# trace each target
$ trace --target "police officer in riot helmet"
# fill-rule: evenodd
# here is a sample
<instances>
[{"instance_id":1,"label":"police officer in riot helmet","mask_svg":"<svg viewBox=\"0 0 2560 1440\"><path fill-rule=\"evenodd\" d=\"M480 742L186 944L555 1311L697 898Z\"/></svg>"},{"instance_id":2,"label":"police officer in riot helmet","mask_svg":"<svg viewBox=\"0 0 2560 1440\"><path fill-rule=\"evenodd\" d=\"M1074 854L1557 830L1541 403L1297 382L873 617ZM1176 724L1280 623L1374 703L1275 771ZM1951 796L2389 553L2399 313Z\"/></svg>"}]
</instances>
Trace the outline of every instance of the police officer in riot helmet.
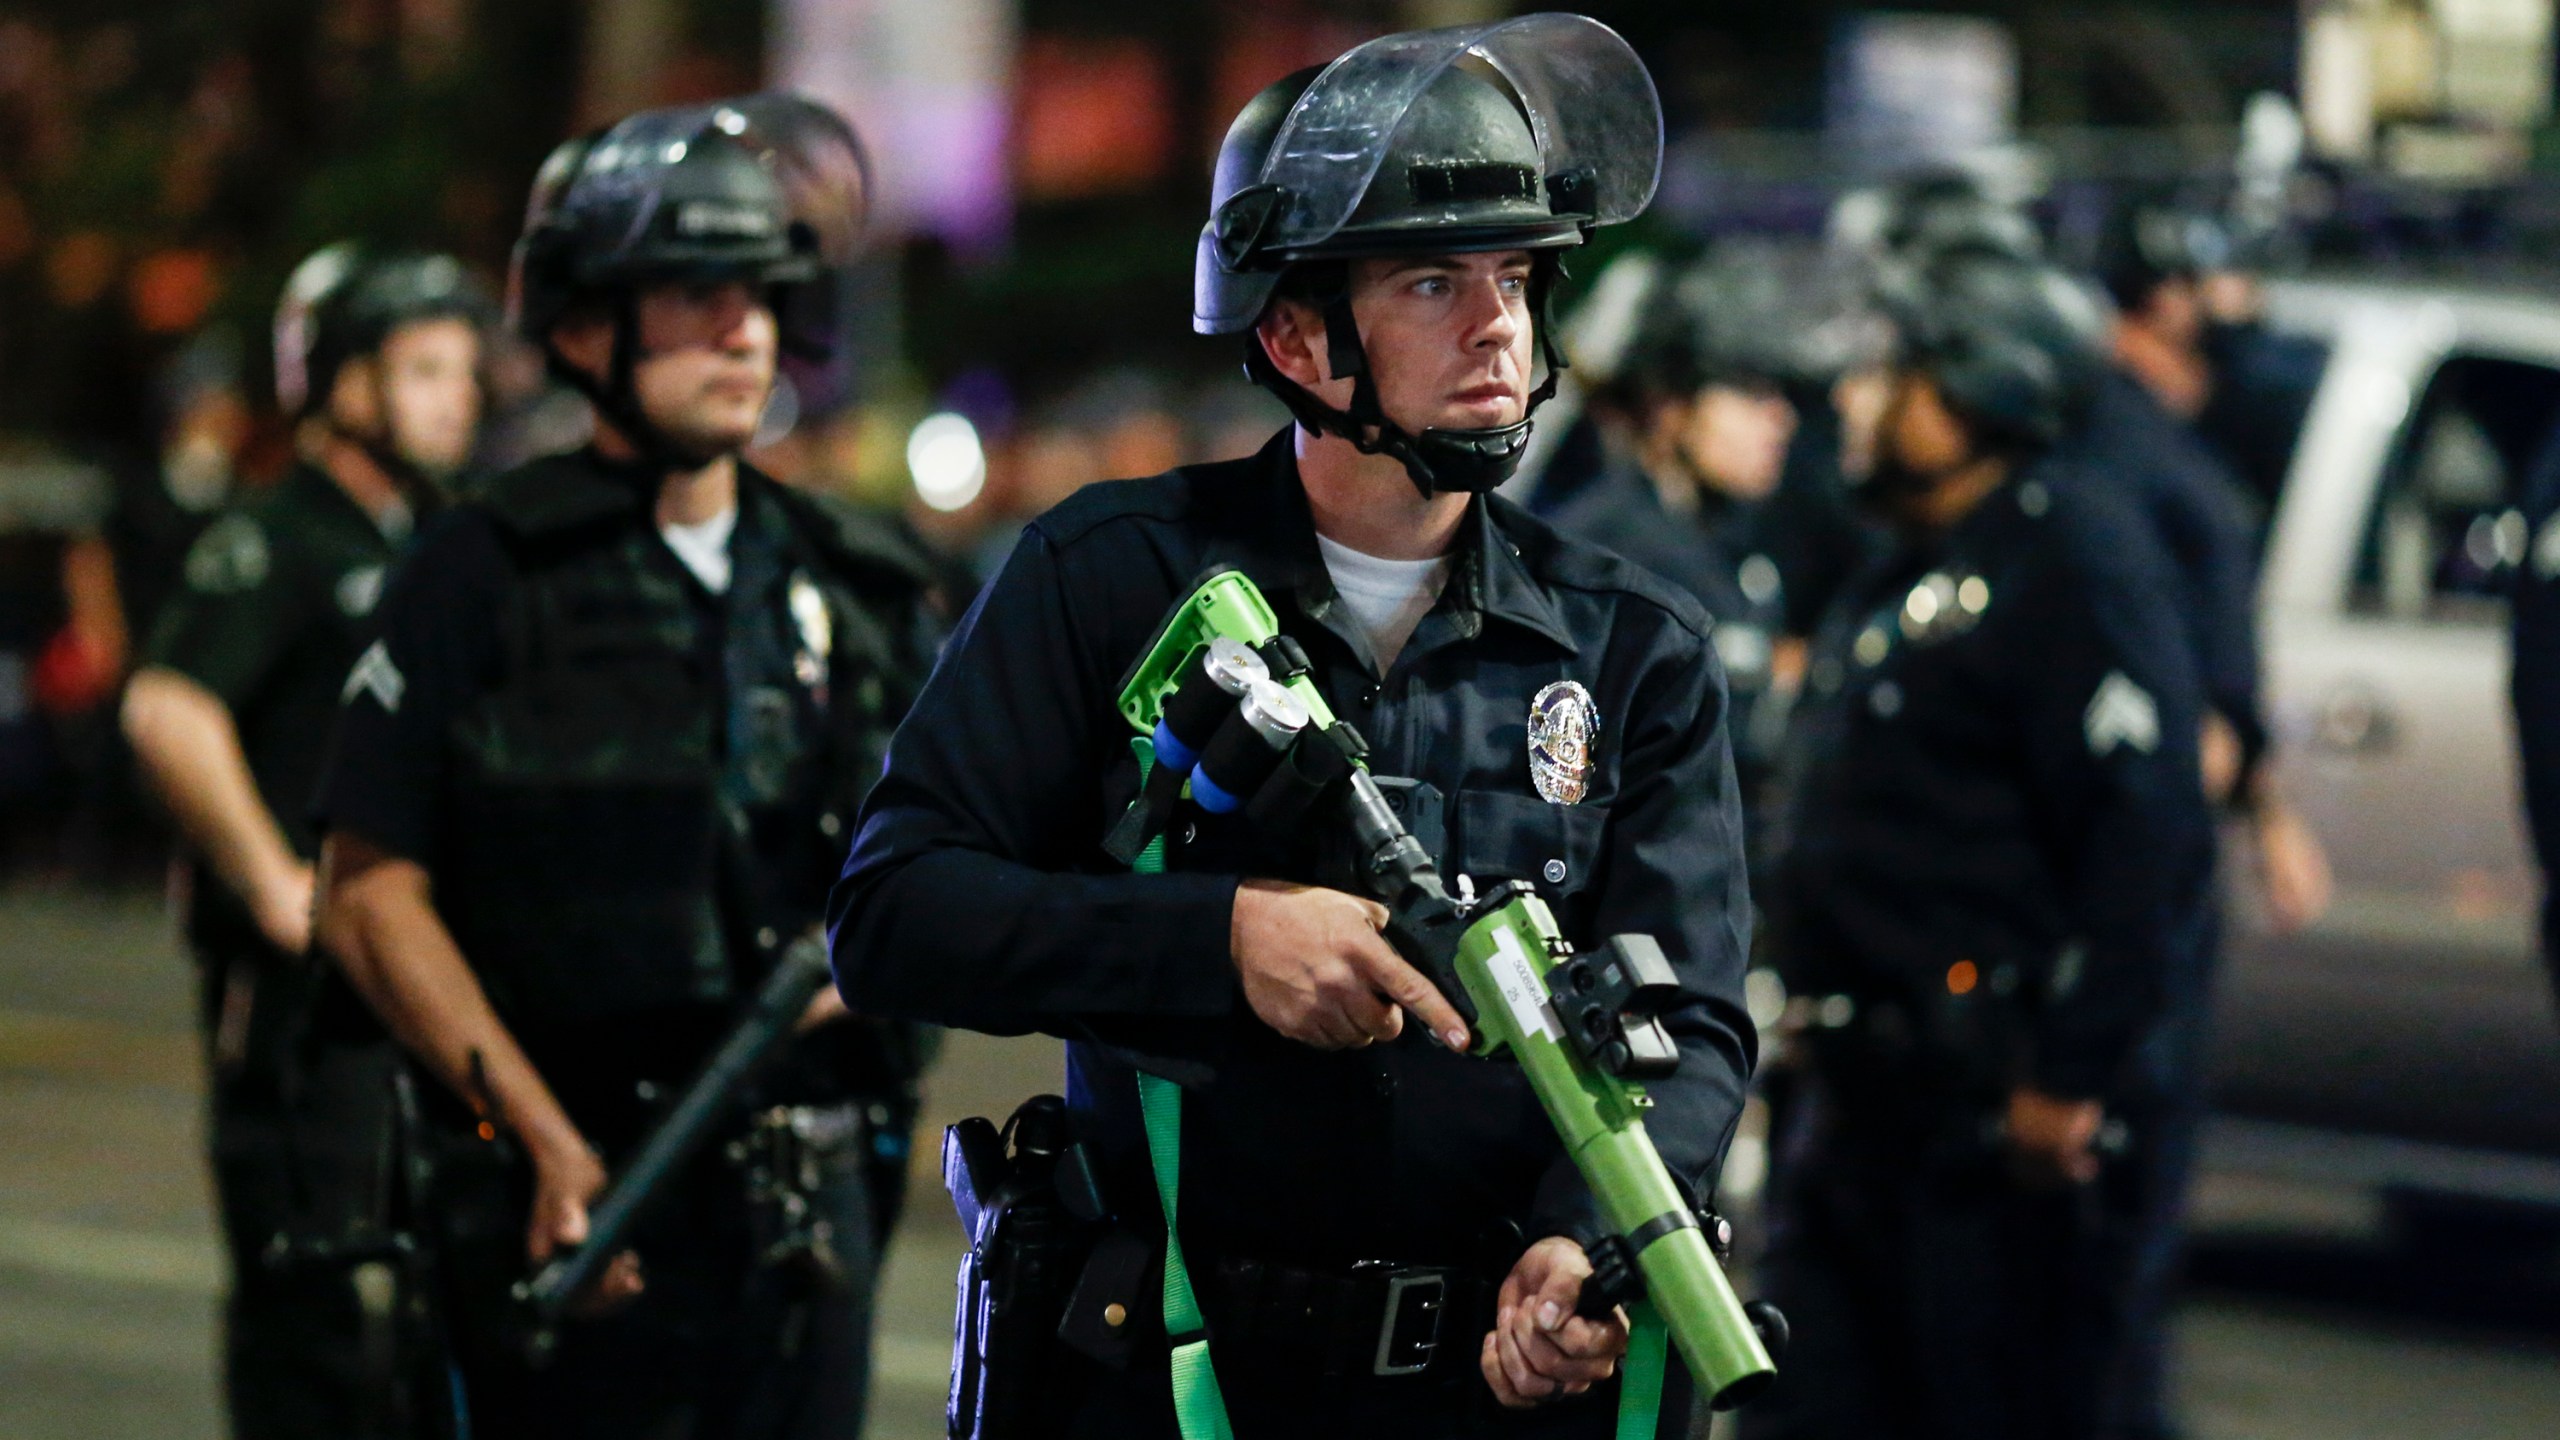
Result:
<instances>
[{"instance_id":1,"label":"police officer in riot helmet","mask_svg":"<svg viewBox=\"0 0 2560 1440\"><path fill-rule=\"evenodd\" d=\"M145 775L165 801L192 856L185 927L199 966L201 1020L210 1045L212 1171L234 1278L226 1309L224 1375L233 1433L247 1437L346 1437L389 1434L407 1400L398 1376L381 1368L383 1311L360 1304L354 1263L331 1251L381 1214L377 1155L385 1142L393 1051L380 1029L329 972L308 959L317 839L305 810L341 682L366 640L386 573L471 452L480 413L479 340L493 307L451 256L374 253L343 243L317 252L293 273L275 318L277 402L296 425L298 463L279 485L218 517L193 546L124 701L123 722Z\"/></svg>"},{"instance_id":2,"label":"police officer in riot helmet","mask_svg":"<svg viewBox=\"0 0 2560 1440\"><path fill-rule=\"evenodd\" d=\"M1551 517L1558 528L1608 548L1688 590L1710 614L1737 721L1737 754L1747 798L1755 788L1749 737L1757 732L1758 704L1771 690L1784 640L1787 596L1767 525L1768 507L1788 462L1798 416L1785 391L1806 370L1800 325L1805 314L1786 290L1794 276L1769 256L1747 253L1711 256L1662 279L1605 399L1624 424L1607 471Z\"/></svg>"},{"instance_id":3,"label":"police officer in riot helmet","mask_svg":"<svg viewBox=\"0 0 2560 1440\"><path fill-rule=\"evenodd\" d=\"M1658 168L1660 115L1648 75L1615 34L1581 17L1547 16L1387 37L1278 83L1249 102L1225 138L1195 268L1195 329L1241 339L1248 373L1288 405L1296 421L1251 458L1092 487L1031 523L900 732L831 905L838 980L855 1009L1069 1037L1070 1111L1116 1221L1160 1248L1164 1229L1137 1092L1140 1071L1181 1083L1178 1226L1225 1417L1237 1436L1486 1433L1597 1436L1619 1431L1621 1315L1577 1316L1593 1203L1516 1070L1465 1059L1466 1023L1377 933L1386 915L1316 854L1214 815L1167 835L1162 873L1129 873L1101 844L1141 777L1113 696L1165 616L1212 564L1240 568L1268 598L1331 706L1369 738L1368 765L1454 885L1528 881L1577 938L1614 926L1654 932L1679 973L1677 1076L1653 1084L1647 1127L1671 1168L1709 1196L1754 1050L1739 988L1748 921L1720 677L1695 600L1485 493L1509 476L1553 375L1545 308L1564 249L1643 208ZM1059 1435L1204 1434L1198 1370L1171 1364L1162 1284L1104 1291L1116 1307L1076 1339L1050 1412ZM1523 739L1536 703L1586 743L1534 759ZM1660 1434L1685 1434L1687 1394L1675 1364ZM1104 1364L1082 1336L1126 1331L1126 1352Z\"/></svg>"},{"instance_id":4,"label":"police officer in riot helmet","mask_svg":"<svg viewBox=\"0 0 2560 1440\"><path fill-rule=\"evenodd\" d=\"M473 1434L808 1436L852 1433L861 1422L877 1239L866 1154L902 1156L914 1072L904 1033L849 1019L829 995L730 1130L665 1196L542 1367L530 1367L490 1316L511 1278L586 1235L588 1207L787 945L814 932L848 819L927 660L924 557L897 525L779 485L739 457L756 433L782 356L828 338L825 282L859 222L860 152L843 121L805 100L758 97L640 114L554 152L537 181L510 288L511 319L597 412L593 445L500 475L431 531L382 602L380 637L347 674L335 752L322 784L321 938L449 1103L428 1120L463 1155L509 1147L529 1162L530 1191L498 1225L495 1255L446 1244L461 1395Z\"/></svg>"},{"instance_id":5,"label":"police officer in riot helmet","mask_svg":"<svg viewBox=\"0 0 2560 1440\"><path fill-rule=\"evenodd\" d=\"M1768 1286L1796 1326L1787 1371L1745 1422L1751 1436L2077 1436L2098 1433L2101 1398L2124 1341L2119 1306L2143 1170L2124 1156L2146 1140L2118 1111L2138 1042L2158 1025L2181 933L2210 874L2210 825L2197 768L2201 689L2156 539L2097 487L2069 480L2055 451L2069 419L2070 380L2038 339L2056 319L2051 274L2008 262L1958 278L1941 271L1888 297L1900 337L1863 497L1895 532L1894 552L1842 593L1816 642L1789 759L1790 801L1769 896L1774 938L1812 1062L1811 1096L1781 1152Z\"/></svg>"}]
</instances>

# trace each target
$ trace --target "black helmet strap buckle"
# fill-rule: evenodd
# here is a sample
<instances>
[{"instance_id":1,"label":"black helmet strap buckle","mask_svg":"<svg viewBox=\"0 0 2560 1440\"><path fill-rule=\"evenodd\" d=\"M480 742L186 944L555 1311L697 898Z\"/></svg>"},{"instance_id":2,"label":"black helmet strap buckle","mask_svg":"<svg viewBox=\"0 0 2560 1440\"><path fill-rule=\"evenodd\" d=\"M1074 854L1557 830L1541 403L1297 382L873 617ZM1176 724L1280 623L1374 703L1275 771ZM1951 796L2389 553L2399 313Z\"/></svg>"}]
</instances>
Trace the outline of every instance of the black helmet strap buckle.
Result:
<instances>
[{"instance_id":1,"label":"black helmet strap buckle","mask_svg":"<svg viewBox=\"0 0 2560 1440\"><path fill-rule=\"evenodd\" d=\"M1531 280L1531 314L1546 375L1528 397L1522 419L1505 426L1473 428L1429 427L1414 435L1386 417L1353 313L1347 284L1323 299L1329 372L1355 381L1349 408L1331 407L1271 365L1257 334L1248 333L1246 372L1250 379L1275 395L1307 430L1341 436L1363 454L1385 454L1398 461L1425 499L1444 492L1478 493L1495 489L1514 475L1526 451L1536 409L1555 394L1566 361L1549 322L1548 302L1563 268L1551 251L1535 257Z\"/></svg>"}]
</instances>

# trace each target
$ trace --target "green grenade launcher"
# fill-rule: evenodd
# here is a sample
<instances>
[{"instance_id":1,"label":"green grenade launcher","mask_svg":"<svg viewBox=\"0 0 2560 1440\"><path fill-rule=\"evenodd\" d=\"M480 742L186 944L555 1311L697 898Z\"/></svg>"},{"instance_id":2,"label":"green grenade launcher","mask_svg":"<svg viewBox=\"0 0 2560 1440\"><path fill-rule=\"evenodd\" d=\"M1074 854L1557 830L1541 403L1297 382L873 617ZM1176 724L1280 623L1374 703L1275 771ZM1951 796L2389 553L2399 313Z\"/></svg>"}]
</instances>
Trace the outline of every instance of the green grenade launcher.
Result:
<instances>
[{"instance_id":1,"label":"green grenade launcher","mask_svg":"<svg viewBox=\"0 0 2560 1440\"><path fill-rule=\"evenodd\" d=\"M1330 713L1295 642L1280 633L1274 612L1252 581L1235 570L1212 570L1174 610L1123 686L1117 709L1153 749L1142 792L1104 843L1121 863L1135 863L1160 838L1182 796L1212 814L1244 813L1255 825L1290 831L1334 794L1356 840L1362 883L1391 912L1386 936L1471 1021L1477 1057L1507 1051L1518 1062L1595 1199L1610 1235L1593 1249L1585 1313L1646 1301L1663 1320L1694 1378L1718 1409L1742 1404L1774 1377L1771 1349L1784 1350L1785 1323L1772 1306L1737 1301L1699 1214L1656 1152L1642 1121L1652 1103L1639 1081L1671 1075L1679 1057L1657 1014L1679 996L1676 976L1653 938L1621 935L1584 954L1565 941L1549 908L1526 883L1505 880L1480 897L1451 897L1430 857L1397 819L1365 765L1365 741Z\"/></svg>"}]
</instances>

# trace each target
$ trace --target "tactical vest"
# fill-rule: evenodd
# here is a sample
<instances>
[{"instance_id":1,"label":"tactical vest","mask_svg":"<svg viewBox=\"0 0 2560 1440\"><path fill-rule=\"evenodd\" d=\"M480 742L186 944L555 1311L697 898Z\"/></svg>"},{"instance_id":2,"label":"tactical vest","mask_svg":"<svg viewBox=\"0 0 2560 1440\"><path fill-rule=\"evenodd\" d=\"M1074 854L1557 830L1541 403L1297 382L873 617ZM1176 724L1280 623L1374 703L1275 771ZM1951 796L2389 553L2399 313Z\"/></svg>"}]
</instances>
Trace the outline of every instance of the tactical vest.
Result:
<instances>
[{"instance_id":1,"label":"tactical vest","mask_svg":"<svg viewBox=\"0 0 2560 1440\"><path fill-rule=\"evenodd\" d=\"M502 480L481 500L513 565L500 613L501 667L493 686L454 723L446 851L437 879L438 906L502 1015L521 1032L559 1035L641 1014L726 1005L757 981L779 947L821 917L862 791L877 773L890 728L912 697L927 659L914 620L928 573L921 555L888 525L791 491L742 467L732 583L724 596L703 593L656 533L645 484L576 454L539 462Z\"/></svg>"}]
</instances>

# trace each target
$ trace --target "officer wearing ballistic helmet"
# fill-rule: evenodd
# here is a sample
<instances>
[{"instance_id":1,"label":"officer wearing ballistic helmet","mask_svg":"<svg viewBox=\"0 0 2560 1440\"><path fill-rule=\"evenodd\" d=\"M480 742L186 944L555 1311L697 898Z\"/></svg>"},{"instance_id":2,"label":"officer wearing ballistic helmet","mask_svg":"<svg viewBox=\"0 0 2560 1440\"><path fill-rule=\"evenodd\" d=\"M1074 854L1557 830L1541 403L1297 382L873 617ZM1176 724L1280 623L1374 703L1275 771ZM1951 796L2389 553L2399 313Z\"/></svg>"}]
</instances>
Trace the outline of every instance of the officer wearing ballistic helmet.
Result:
<instances>
[{"instance_id":1,"label":"officer wearing ballistic helmet","mask_svg":"<svg viewBox=\"0 0 2560 1440\"><path fill-rule=\"evenodd\" d=\"M837 322L826 285L858 230L863 172L854 135L831 111L770 96L642 113L555 152L537 179L511 286L512 320L596 410L593 445L502 474L435 528L382 602L380 637L347 674L336 747L324 781L320 936L413 1057L455 1101L444 1118L530 1161L530 1201L501 1233L489 1287L446 1246L460 1392L470 1433L486 1436L838 1436L861 1425L877 1236L865 1156L902 1152L913 1069L895 1034L824 1002L712 1152L686 1170L599 1282L594 1315L565 1323L545 1364L531 1367L491 1312L511 1276L586 1237L587 1208L789 944L813 934L853 808L928 657L925 559L902 528L773 482L740 459L772 394L779 354L820 352Z\"/></svg>"},{"instance_id":2,"label":"officer wearing ballistic helmet","mask_svg":"<svg viewBox=\"0 0 2560 1440\"><path fill-rule=\"evenodd\" d=\"M1767 509L1787 464L1798 418L1782 387L1798 376L1799 316L1783 288L1791 277L1765 257L1745 254L1707 258L1663 280L1612 386L1611 408L1625 415L1630 433L1620 437L1606 471L1551 515L1558 529L1603 546L1688 590L1709 614L1735 718L1735 747L1747 812L1754 802L1766 751L1750 743L1778 718L1759 711L1779 677L1788 606Z\"/></svg>"},{"instance_id":3,"label":"officer wearing ballistic helmet","mask_svg":"<svg viewBox=\"0 0 2560 1440\"><path fill-rule=\"evenodd\" d=\"M279 485L219 517L195 543L124 701L122 720L144 772L166 803L192 854L185 906L211 1066L211 1166L234 1278L226 1309L224 1375L234 1435L346 1437L389 1433L394 1381L368 1358L386 1352L387 1310L360 1304L353 1265L313 1254L381 1216L377 1156L385 1141L393 1052L384 1034L330 971L308 961L317 837L305 813L341 684L369 635L386 574L472 453L480 409L478 349L490 306L451 256L377 254L346 243L319 251L293 272L275 323L277 402L296 423L298 463Z\"/></svg>"},{"instance_id":4,"label":"officer wearing ballistic helmet","mask_svg":"<svg viewBox=\"0 0 2560 1440\"><path fill-rule=\"evenodd\" d=\"M2089 1436L2118 1347L2135 1173L2100 1157L2142 1139L2109 1126L2138 1040L2158 1024L2179 945L2210 869L2210 826L2197 768L2202 694L2164 558L2147 529L2094 485L2064 475L2065 379L2033 333L2050 319L2050 275L2006 262L1955 282L1943 271L1889 298L1900 345L1863 497L1895 530L1895 551L1844 592L1814 645L1769 904L1775 945L1803 1009L1812 1093L1783 1147L1767 1285L1797 1327L1787 1371L1745 1422L1750 1436Z\"/></svg>"},{"instance_id":5,"label":"officer wearing ballistic helmet","mask_svg":"<svg viewBox=\"0 0 2560 1440\"><path fill-rule=\"evenodd\" d=\"M1628 1339L1621 1315L1577 1316L1594 1203L1517 1070L1464 1057L1469 1032L1448 1000L1381 938L1382 907L1325 885L1319 858L1207 813L1166 836L1163 873L1130 874L1102 844L1142 781L1114 696L1170 609L1211 565L1240 568L1270 601L1329 704L1368 738L1370 768L1455 888L1527 881L1579 942L1616 930L1650 931L1677 970L1676 1076L1653 1083L1646 1125L1669 1167L1708 1198L1755 1050L1740 988L1748 919L1721 679L1696 601L1630 564L1562 536L1489 492L1513 471L1553 363L1545 307L1562 251L1644 207L1658 168L1661 118L1649 77L1618 36L1581 16L1539 15L1491 25L1389 36L1273 85L1246 106L1224 140L1196 267L1194 329L1244 338L1246 368L1296 419L1255 457L1090 488L1030 524L896 738L830 908L839 984L855 1009L1069 1039L1069 1111L1117 1220L1161 1246L1164 1229L1137 1083L1141 1071L1182 1083L1178 1156L1159 1149L1215 1377L1170 1362L1165 1286L1138 1286L1096 1326L1134 1327L1122 1365L1065 1362L1043 1433L1102 1436L1380 1434L1614 1435L1622 1402L1649 1435L1656 1417L1610 1379ZM1675 1363L1660 1434L1685 1434L1687 1393Z\"/></svg>"}]
</instances>

